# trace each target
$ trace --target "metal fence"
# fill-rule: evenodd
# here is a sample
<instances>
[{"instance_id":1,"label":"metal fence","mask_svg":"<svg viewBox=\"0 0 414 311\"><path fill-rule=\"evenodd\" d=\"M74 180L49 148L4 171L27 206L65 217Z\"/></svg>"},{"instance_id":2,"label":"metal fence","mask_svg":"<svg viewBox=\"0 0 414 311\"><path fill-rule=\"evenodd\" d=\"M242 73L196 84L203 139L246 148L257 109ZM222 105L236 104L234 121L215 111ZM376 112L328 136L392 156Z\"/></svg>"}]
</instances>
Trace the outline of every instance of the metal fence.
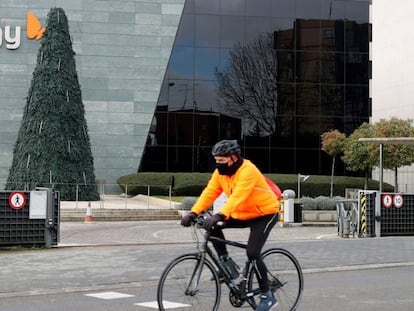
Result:
<instances>
[{"instance_id":1,"label":"metal fence","mask_svg":"<svg viewBox=\"0 0 414 311\"><path fill-rule=\"evenodd\" d=\"M153 199L160 197L170 202L170 206L174 204L172 200L172 185L162 185L138 184L132 183L120 185L101 182L93 184L78 183L74 184L66 183L50 183L20 182L11 190L20 191L30 191L35 189L39 186L52 189L59 189L59 187L63 185L70 189L74 194L72 200L65 200L63 204L71 202L71 206L76 208L85 206L85 201L79 199L79 193L82 187L94 187L100 196L96 202L99 202L99 207L104 208L109 205L109 202L125 208L134 204L136 204L136 200L132 200L135 196L141 196L141 204L144 200L148 207L154 203Z\"/></svg>"}]
</instances>

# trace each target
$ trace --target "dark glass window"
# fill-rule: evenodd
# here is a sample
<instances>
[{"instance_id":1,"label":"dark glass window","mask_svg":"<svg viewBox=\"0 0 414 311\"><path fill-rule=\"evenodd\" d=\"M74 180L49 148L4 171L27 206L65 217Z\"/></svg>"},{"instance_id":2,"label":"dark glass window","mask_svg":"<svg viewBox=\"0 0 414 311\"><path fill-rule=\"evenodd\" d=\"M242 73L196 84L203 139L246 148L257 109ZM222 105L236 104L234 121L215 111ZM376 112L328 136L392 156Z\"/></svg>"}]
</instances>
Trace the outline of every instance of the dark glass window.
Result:
<instances>
[{"instance_id":1,"label":"dark glass window","mask_svg":"<svg viewBox=\"0 0 414 311\"><path fill-rule=\"evenodd\" d=\"M344 21L339 21L321 20L321 51L329 51L344 52L345 48L344 49L345 44L344 37Z\"/></svg>"},{"instance_id":2,"label":"dark glass window","mask_svg":"<svg viewBox=\"0 0 414 311\"><path fill-rule=\"evenodd\" d=\"M246 15L249 16L268 16L270 15L271 1L272 0L246 0Z\"/></svg>"},{"instance_id":3,"label":"dark glass window","mask_svg":"<svg viewBox=\"0 0 414 311\"><path fill-rule=\"evenodd\" d=\"M270 21L270 17L246 17L245 23L246 37L246 43L251 42L257 40L258 36L261 34L267 33L271 31Z\"/></svg>"},{"instance_id":4,"label":"dark glass window","mask_svg":"<svg viewBox=\"0 0 414 311\"><path fill-rule=\"evenodd\" d=\"M168 108L169 111L181 111L191 109L193 109L194 95L193 80L186 80L170 79L168 86L168 95L167 93L169 103Z\"/></svg>"},{"instance_id":5,"label":"dark glass window","mask_svg":"<svg viewBox=\"0 0 414 311\"><path fill-rule=\"evenodd\" d=\"M297 20L295 24L296 32L296 49L301 50L320 50L321 40L321 25L320 20Z\"/></svg>"},{"instance_id":6,"label":"dark glass window","mask_svg":"<svg viewBox=\"0 0 414 311\"><path fill-rule=\"evenodd\" d=\"M296 52L296 82L311 82L318 83L320 80L320 52Z\"/></svg>"},{"instance_id":7,"label":"dark glass window","mask_svg":"<svg viewBox=\"0 0 414 311\"><path fill-rule=\"evenodd\" d=\"M369 53L369 35L368 24L359 24L348 20L345 24L345 47L347 52L362 52Z\"/></svg>"},{"instance_id":8,"label":"dark glass window","mask_svg":"<svg viewBox=\"0 0 414 311\"><path fill-rule=\"evenodd\" d=\"M366 3L367 2L361 1L346 1L345 4L345 18L349 20L352 20L365 22L367 18L368 15L369 17L369 8Z\"/></svg>"},{"instance_id":9,"label":"dark glass window","mask_svg":"<svg viewBox=\"0 0 414 311\"><path fill-rule=\"evenodd\" d=\"M320 167L320 153L319 148L315 149L302 149L298 148L296 151L296 165L295 169L298 173L302 174L311 175L318 175ZM301 186L301 197L306 195L306 186L302 181ZM314 166L309 166L308 162L309 163L314 163Z\"/></svg>"},{"instance_id":10,"label":"dark glass window","mask_svg":"<svg viewBox=\"0 0 414 311\"><path fill-rule=\"evenodd\" d=\"M344 117L344 85L328 85L323 84L321 87L321 116L335 116Z\"/></svg>"},{"instance_id":11,"label":"dark glass window","mask_svg":"<svg viewBox=\"0 0 414 311\"><path fill-rule=\"evenodd\" d=\"M275 23L274 21L271 21L271 28L273 32L274 38L274 48L284 50L282 49L290 50L294 50L295 46L295 39L294 22L289 20L284 20L287 24L291 24L290 28L281 28L284 26L279 23Z\"/></svg>"},{"instance_id":12,"label":"dark glass window","mask_svg":"<svg viewBox=\"0 0 414 311\"><path fill-rule=\"evenodd\" d=\"M194 74L194 64L192 60L194 59L194 49L190 47L175 47L172 52L169 65L168 74L169 78L185 78L192 79Z\"/></svg>"},{"instance_id":13,"label":"dark glass window","mask_svg":"<svg viewBox=\"0 0 414 311\"><path fill-rule=\"evenodd\" d=\"M181 20L181 23L182 27L179 27L175 41L175 45L176 47L181 46L186 46L193 47L194 45L194 15L190 15L184 14Z\"/></svg>"},{"instance_id":14,"label":"dark glass window","mask_svg":"<svg viewBox=\"0 0 414 311\"><path fill-rule=\"evenodd\" d=\"M195 4L195 13L198 14L220 14L220 6L221 0L211 0L207 1L203 0L194 0Z\"/></svg>"},{"instance_id":15,"label":"dark glass window","mask_svg":"<svg viewBox=\"0 0 414 311\"><path fill-rule=\"evenodd\" d=\"M196 15L195 20L195 43L196 47L219 47L220 41L220 17L216 15Z\"/></svg>"},{"instance_id":16,"label":"dark glass window","mask_svg":"<svg viewBox=\"0 0 414 311\"><path fill-rule=\"evenodd\" d=\"M334 0L330 1L329 15L329 19L334 20L343 20L346 18L345 11L345 1L341 1Z\"/></svg>"},{"instance_id":17,"label":"dark glass window","mask_svg":"<svg viewBox=\"0 0 414 311\"><path fill-rule=\"evenodd\" d=\"M271 1L271 15L274 17L287 18L291 18L295 17L295 2L291 0L279 0L277 1Z\"/></svg>"},{"instance_id":18,"label":"dark glass window","mask_svg":"<svg viewBox=\"0 0 414 311\"><path fill-rule=\"evenodd\" d=\"M303 19L318 19L322 18L322 12L323 14L322 8L324 0L315 0L311 1L305 0L296 0L291 2L295 2L295 14L296 18Z\"/></svg>"},{"instance_id":19,"label":"dark glass window","mask_svg":"<svg viewBox=\"0 0 414 311\"><path fill-rule=\"evenodd\" d=\"M195 82L194 87L195 92L194 95L194 102L195 110L205 111L212 112L220 112L218 101L217 88L217 81L202 81L200 80Z\"/></svg>"},{"instance_id":20,"label":"dark glass window","mask_svg":"<svg viewBox=\"0 0 414 311\"><path fill-rule=\"evenodd\" d=\"M297 115L320 115L320 89L319 84L296 84L296 104L297 108L296 111Z\"/></svg>"},{"instance_id":21,"label":"dark glass window","mask_svg":"<svg viewBox=\"0 0 414 311\"><path fill-rule=\"evenodd\" d=\"M244 17L234 16L222 16L221 22L220 33L220 46L223 48L232 48L236 43L245 44L245 21Z\"/></svg>"},{"instance_id":22,"label":"dark glass window","mask_svg":"<svg viewBox=\"0 0 414 311\"><path fill-rule=\"evenodd\" d=\"M321 123L320 130L321 133L333 130L334 129L336 129L343 133L344 129L344 118L342 117L323 117L322 115L321 119Z\"/></svg>"},{"instance_id":23,"label":"dark glass window","mask_svg":"<svg viewBox=\"0 0 414 311\"><path fill-rule=\"evenodd\" d=\"M370 118L369 81L369 37L368 16L369 0L211 0L187 0L160 94L154 118L149 130L146 146L140 165L140 171L213 171L214 165L211 148L219 139L238 139L242 147L242 154L251 160L266 173L330 174L331 158L320 149L320 134L335 128L348 135ZM247 56L242 66L230 69L230 53L247 45L257 44L259 37L268 34L271 38L269 42L261 41L261 48L270 50L260 54L261 58L273 55L265 62L258 62L255 56ZM219 93L220 77L225 77L229 69L239 72L230 79L237 95L245 99L229 96L226 101ZM266 117L261 119L244 112L241 105L250 105L246 111L262 108ZM337 173L356 174L347 172L342 162L337 161ZM247 89L253 88L258 99L255 103ZM247 83L242 79L247 73L254 83ZM271 97L267 86L271 86Z\"/></svg>"},{"instance_id":24,"label":"dark glass window","mask_svg":"<svg viewBox=\"0 0 414 311\"><path fill-rule=\"evenodd\" d=\"M333 53L321 53L321 69L320 73L321 77L321 83L329 83L340 84L344 83L344 53L337 53L331 52Z\"/></svg>"},{"instance_id":25,"label":"dark glass window","mask_svg":"<svg viewBox=\"0 0 414 311\"><path fill-rule=\"evenodd\" d=\"M221 5L221 14L224 15L231 15L244 16L245 12L246 0L226 0L224 1L222 0Z\"/></svg>"},{"instance_id":26,"label":"dark glass window","mask_svg":"<svg viewBox=\"0 0 414 311\"><path fill-rule=\"evenodd\" d=\"M278 50L277 52L276 50L277 56L277 81L280 82L293 82L295 79L294 71L295 65L295 61L294 52L286 51L282 51Z\"/></svg>"},{"instance_id":27,"label":"dark glass window","mask_svg":"<svg viewBox=\"0 0 414 311\"><path fill-rule=\"evenodd\" d=\"M216 48L196 48L195 51L194 63L195 69L195 78L198 79L208 80L212 80L216 78L215 73L215 67L219 63L220 53L220 49Z\"/></svg>"},{"instance_id":28,"label":"dark glass window","mask_svg":"<svg viewBox=\"0 0 414 311\"><path fill-rule=\"evenodd\" d=\"M320 149L320 118L319 114L314 116L298 117L296 119L296 143L295 148L315 148Z\"/></svg>"},{"instance_id":29,"label":"dark glass window","mask_svg":"<svg viewBox=\"0 0 414 311\"><path fill-rule=\"evenodd\" d=\"M346 82L350 84L368 84L368 73L369 59L369 55L365 53L346 53L345 56L346 63L345 64L345 72Z\"/></svg>"},{"instance_id":30,"label":"dark glass window","mask_svg":"<svg viewBox=\"0 0 414 311\"><path fill-rule=\"evenodd\" d=\"M367 85L361 86L348 86L348 84L345 88L345 115L355 117L369 117L369 89Z\"/></svg>"}]
</instances>

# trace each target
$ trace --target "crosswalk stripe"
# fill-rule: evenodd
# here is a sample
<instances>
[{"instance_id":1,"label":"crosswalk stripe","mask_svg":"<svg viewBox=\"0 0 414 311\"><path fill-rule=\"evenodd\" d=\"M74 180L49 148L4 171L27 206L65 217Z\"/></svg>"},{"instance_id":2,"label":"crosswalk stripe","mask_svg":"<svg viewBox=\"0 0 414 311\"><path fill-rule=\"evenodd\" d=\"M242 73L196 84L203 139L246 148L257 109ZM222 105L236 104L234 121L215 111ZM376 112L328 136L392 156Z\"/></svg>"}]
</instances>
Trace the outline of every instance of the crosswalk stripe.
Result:
<instances>
[{"instance_id":1,"label":"crosswalk stripe","mask_svg":"<svg viewBox=\"0 0 414 311\"><path fill-rule=\"evenodd\" d=\"M85 294L85 296L108 300L112 299L116 299L125 298L134 297L134 295L127 294L116 292L102 292L98 293L95 293Z\"/></svg>"},{"instance_id":2,"label":"crosswalk stripe","mask_svg":"<svg viewBox=\"0 0 414 311\"><path fill-rule=\"evenodd\" d=\"M191 305L178 303L168 301L164 301L164 303L163 304L165 309L171 309L187 307L191 307ZM157 301L150 301L152 302L136 303L135 304L135 305L145 307L156 309L158 309L158 305Z\"/></svg>"}]
</instances>

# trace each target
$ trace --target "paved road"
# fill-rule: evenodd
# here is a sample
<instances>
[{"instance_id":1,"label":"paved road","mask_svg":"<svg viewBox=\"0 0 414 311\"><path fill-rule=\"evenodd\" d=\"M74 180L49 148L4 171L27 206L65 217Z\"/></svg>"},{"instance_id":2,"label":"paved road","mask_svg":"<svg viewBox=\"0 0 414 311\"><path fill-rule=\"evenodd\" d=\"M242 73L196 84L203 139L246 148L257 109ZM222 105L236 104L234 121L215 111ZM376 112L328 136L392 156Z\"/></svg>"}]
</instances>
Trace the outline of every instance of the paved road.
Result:
<instances>
[{"instance_id":1,"label":"paved road","mask_svg":"<svg viewBox=\"0 0 414 311\"><path fill-rule=\"evenodd\" d=\"M194 251L195 247L189 228L182 228L174 221L95 223L91 224L77 223L62 223L61 246L51 249L23 251L0 251L0 263L2 267L0 271L0 297L58 290L86 289L91 286L105 286L109 284L116 284L153 281L157 281L162 270L171 259L185 252ZM283 247L288 249L298 258L305 272L353 270L376 267L413 265L414 251L414 237L393 237L385 238L349 239L337 238L335 227L293 227L284 228L276 227L265 247ZM227 237L237 240L245 240L249 229L227 229ZM236 260L245 260L245 252L233 248L229 250Z\"/></svg>"},{"instance_id":2,"label":"paved road","mask_svg":"<svg viewBox=\"0 0 414 311\"><path fill-rule=\"evenodd\" d=\"M190 229L181 227L178 221L127 221L123 222L94 222L90 224L86 224L79 222L61 222L61 238L59 246L108 245L131 244L174 243L187 243L193 241ZM304 240L333 239L339 239L337 232L337 228L333 226L322 227L312 226L300 226L281 227L279 224L274 227L268 241ZM248 229L244 230L236 229L228 229L225 231L228 238L238 240L246 240Z\"/></svg>"}]
</instances>

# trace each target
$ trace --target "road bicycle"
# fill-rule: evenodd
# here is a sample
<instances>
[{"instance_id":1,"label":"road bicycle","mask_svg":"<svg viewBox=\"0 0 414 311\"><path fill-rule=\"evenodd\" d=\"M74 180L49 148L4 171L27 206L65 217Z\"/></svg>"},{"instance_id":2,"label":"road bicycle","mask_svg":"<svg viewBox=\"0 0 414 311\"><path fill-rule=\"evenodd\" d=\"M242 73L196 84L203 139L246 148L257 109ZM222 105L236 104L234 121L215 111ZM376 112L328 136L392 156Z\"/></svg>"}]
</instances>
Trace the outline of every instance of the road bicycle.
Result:
<instances>
[{"instance_id":1,"label":"road bicycle","mask_svg":"<svg viewBox=\"0 0 414 311\"><path fill-rule=\"evenodd\" d=\"M246 303L255 309L259 301L260 291L255 274L255 269L249 261L245 263L244 268L238 277L234 279L231 273L209 245L211 241L216 240L235 247L246 249L247 245L236 241L219 239L211 236L211 232L202 229L205 216L199 216L192 227L193 236L197 245L198 252L181 255L170 262L164 270L158 283L157 298L159 310L166 310L170 309L177 310L219 310L221 295L221 283L227 285L229 292L229 300L231 305L237 308L242 306ZM303 289L303 274L300 264L293 254L283 248L270 248L262 253L262 257L267 267L270 290L274 293L278 301L277 310L285 311L296 310L300 301ZM199 239L200 232L203 232L203 241ZM218 225L225 226L225 223L218 222Z\"/></svg>"}]
</instances>

